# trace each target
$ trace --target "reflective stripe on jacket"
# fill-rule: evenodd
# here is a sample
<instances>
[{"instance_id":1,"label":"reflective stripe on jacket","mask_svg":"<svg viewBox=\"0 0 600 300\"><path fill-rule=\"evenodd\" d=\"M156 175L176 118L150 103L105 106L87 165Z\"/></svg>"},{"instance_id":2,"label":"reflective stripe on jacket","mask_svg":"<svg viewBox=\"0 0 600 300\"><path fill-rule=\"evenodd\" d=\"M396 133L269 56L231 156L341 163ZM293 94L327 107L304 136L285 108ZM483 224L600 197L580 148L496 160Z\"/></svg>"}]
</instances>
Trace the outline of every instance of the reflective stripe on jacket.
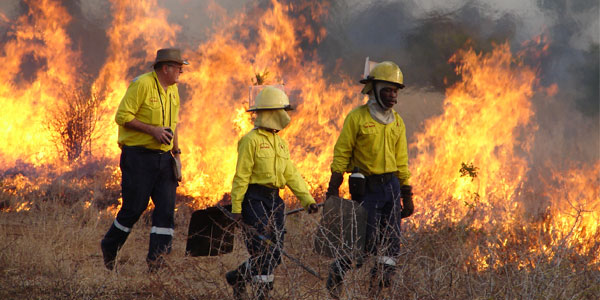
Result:
<instances>
[{"instance_id":1,"label":"reflective stripe on jacket","mask_svg":"<svg viewBox=\"0 0 600 300\"><path fill-rule=\"evenodd\" d=\"M309 191L308 186L290 159L288 147L284 140L275 133L261 129L254 129L241 138L238 144L238 156L236 170L233 180L231 195L232 207L232 213L241 213L241 204L249 184L257 184L273 188L283 188L287 185L305 208L310 204L315 202Z\"/></svg>"},{"instance_id":2,"label":"reflective stripe on jacket","mask_svg":"<svg viewBox=\"0 0 600 300\"><path fill-rule=\"evenodd\" d=\"M134 146L138 146L165 151L171 150L172 145L165 145L160 143L149 134L136 130L124 127L124 124L133 120L134 118L148 125L169 127L175 132L178 120L180 101L178 90L176 84L169 86L165 92L159 83L156 73L153 71L139 76L132 81L118 107L115 118L116 123L119 125L118 138L119 145Z\"/></svg>"},{"instance_id":3,"label":"reflective stripe on jacket","mask_svg":"<svg viewBox=\"0 0 600 300\"><path fill-rule=\"evenodd\" d=\"M363 174L367 175L389 173L395 173L402 185L409 184L410 173L408 169L408 155L405 125L401 117L394 111L395 120L391 123L386 125L379 123L372 118L366 104L353 109L347 116L341 132L334 149L334 156L330 171L340 173L352 171L357 166Z\"/></svg>"}]
</instances>

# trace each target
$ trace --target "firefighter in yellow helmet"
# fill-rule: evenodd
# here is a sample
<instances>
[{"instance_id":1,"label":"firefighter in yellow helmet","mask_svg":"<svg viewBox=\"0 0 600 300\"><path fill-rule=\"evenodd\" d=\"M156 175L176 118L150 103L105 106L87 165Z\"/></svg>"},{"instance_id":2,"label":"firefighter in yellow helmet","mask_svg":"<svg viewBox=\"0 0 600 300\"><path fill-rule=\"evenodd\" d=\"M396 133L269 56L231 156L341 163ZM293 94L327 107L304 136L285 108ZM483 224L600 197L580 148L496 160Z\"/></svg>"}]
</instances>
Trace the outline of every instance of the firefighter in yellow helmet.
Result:
<instances>
[{"instance_id":1,"label":"firefighter in yellow helmet","mask_svg":"<svg viewBox=\"0 0 600 300\"><path fill-rule=\"evenodd\" d=\"M256 111L255 128L241 138L238 144L238 159L231 192L232 212L235 218L256 229L257 232L275 243L268 245L251 233L246 234L246 246L250 257L236 269L226 273L226 281L232 286L235 299L243 299L246 292L246 283L253 282L256 299L267 299L269 290L273 288L273 270L281 261L281 251L284 240L284 215L285 205L278 192L287 185L309 213L315 213L319 209L309 191L308 186L290 159L290 155L287 144L277 133L288 125L290 118L286 111L291 109L288 98L284 91L274 86L265 86L257 96L255 103L248 111Z\"/></svg>"},{"instance_id":2,"label":"firefighter in yellow helmet","mask_svg":"<svg viewBox=\"0 0 600 300\"><path fill-rule=\"evenodd\" d=\"M395 271L396 259L399 253L400 239L399 241L401 219L413 213L412 188L409 184L409 178L407 146L404 121L392 107L397 103L398 90L404 88L402 71L394 62L384 61L374 66L367 78L360 81L365 85L361 92L368 95L369 99L367 103L356 108L348 114L334 149L334 155L331 167L332 173L326 196L338 195L344 172L353 172L350 178L351 194L353 200L359 202L368 211L365 256L355 260L359 268L366 255L377 255L376 263L371 272L371 283L372 293L379 293L382 287L388 286ZM338 258L331 264L326 286L332 298L338 299L345 273L351 268L354 258L342 256Z\"/></svg>"}]
</instances>

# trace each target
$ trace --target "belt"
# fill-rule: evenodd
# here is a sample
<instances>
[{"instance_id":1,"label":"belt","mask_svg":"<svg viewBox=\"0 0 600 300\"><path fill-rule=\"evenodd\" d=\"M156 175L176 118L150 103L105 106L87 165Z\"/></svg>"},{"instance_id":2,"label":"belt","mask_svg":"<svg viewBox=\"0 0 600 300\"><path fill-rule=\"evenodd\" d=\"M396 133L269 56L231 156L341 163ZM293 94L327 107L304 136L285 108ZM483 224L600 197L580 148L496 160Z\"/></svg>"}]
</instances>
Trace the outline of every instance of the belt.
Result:
<instances>
[{"instance_id":1,"label":"belt","mask_svg":"<svg viewBox=\"0 0 600 300\"><path fill-rule=\"evenodd\" d=\"M375 184L382 185L388 182L394 177L394 173L384 173L382 174L378 174L370 175L366 177L369 184Z\"/></svg>"},{"instance_id":2,"label":"belt","mask_svg":"<svg viewBox=\"0 0 600 300\"><path fill-rule=\"evenodd\" d=\"M248 187L247 191L249 192L258 194L269 198L273 198L277 196L279 196L279 189L275 188L270 188L262 185L256 184L249 184Z\"/></svg>"},{"instance_id":3,"label":"belt","mask_svg":"<svg viewBox=\"0 0 600 300\"><path fill-rule=\"evenodd\" d=\"M139 146L129 146L123 145L121 146L122 150L128 150L138 152L146 153L150 153L163 154L168 152L169 151L164 151L157 149L151 149Z\"/></svg>"}]
</instances>

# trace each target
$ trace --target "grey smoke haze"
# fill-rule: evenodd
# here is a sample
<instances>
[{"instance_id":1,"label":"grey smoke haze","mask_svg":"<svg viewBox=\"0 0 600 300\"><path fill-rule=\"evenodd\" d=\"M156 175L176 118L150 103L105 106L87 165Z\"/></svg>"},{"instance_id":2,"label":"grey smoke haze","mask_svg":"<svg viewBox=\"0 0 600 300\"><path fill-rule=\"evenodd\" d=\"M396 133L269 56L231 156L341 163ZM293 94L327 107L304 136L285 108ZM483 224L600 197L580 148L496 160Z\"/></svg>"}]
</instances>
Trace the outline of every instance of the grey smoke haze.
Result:
<instances>
[{"instance_id":1,"label":"grey smoke haze","mask_svg":"<svg viewBox=\"0 0 600 300\"><path fill-rule=\"evenodd\" d=\"M398 62L407 73L406 80L408 85L426 86L430 85L440 90L444 88L443 77L453 77L452 67L445 62L469 39L474 43L475 49L488 50L491 42L500 43L508 40L516 50L523 42L544 34L548 36L552 47L549 55L543 59L542 74L544 82L559 82L561 90L580 89L581 84L564 82L564 77L576 77L573 69L590 73L587 78L595 76L596 80L591 79L589 84L584 85L589 89L586 101L597 103L594 111L598 110L597 64L599 31L598 1L585 0L574 3L565 0L533 1L429 1L370 1L366 3L358 1L334 1L327 24L329 36L321 45L321 55L327 63L342 57L348 72L359 70L365 56L369 56L374 60L391 59Z\"/></svg>"}]
</instances>

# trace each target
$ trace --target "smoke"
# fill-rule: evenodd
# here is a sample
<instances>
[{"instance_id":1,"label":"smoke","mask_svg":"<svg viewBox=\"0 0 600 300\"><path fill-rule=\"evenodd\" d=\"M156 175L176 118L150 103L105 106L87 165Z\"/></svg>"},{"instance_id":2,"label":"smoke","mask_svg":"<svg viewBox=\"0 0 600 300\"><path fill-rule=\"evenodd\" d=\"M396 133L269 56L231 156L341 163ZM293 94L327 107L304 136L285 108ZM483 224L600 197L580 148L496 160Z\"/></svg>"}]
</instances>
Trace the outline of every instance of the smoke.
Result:
<instances>
[{"instance_id":1,"label":"smoke","mask_svg":"<svg viewBox=\"0 0 600 300\"><path fill-rule=\"evenodd\" d=\"M399 63L405 72L408 85L423 87L431 86L443 91L443 78L453 75L452 68L447 62L451 55L464 46L469 39L476 50L489 50L491 42L501 43L508 40L516 49L524 42L545 34L553 48L545 59L552 67L543 67L542 78L548 82L556 82L557 74L567 71L564 66L568 65L589 68L598 67L582 61L581 56L594 55L594 47L598 45L598 3L594 1L581 1L574 3L564 0L538 1L457 1L406 1L371 1L367 3L355 1L334 1L330 10L330 18L326 24L328 35L321 45L321 58L332 64L337 59L344 59L346 67L344 71L356 74L360 72L365 56L369 56L374 60L393 60Z\"/></svg>"}]
</instances>

